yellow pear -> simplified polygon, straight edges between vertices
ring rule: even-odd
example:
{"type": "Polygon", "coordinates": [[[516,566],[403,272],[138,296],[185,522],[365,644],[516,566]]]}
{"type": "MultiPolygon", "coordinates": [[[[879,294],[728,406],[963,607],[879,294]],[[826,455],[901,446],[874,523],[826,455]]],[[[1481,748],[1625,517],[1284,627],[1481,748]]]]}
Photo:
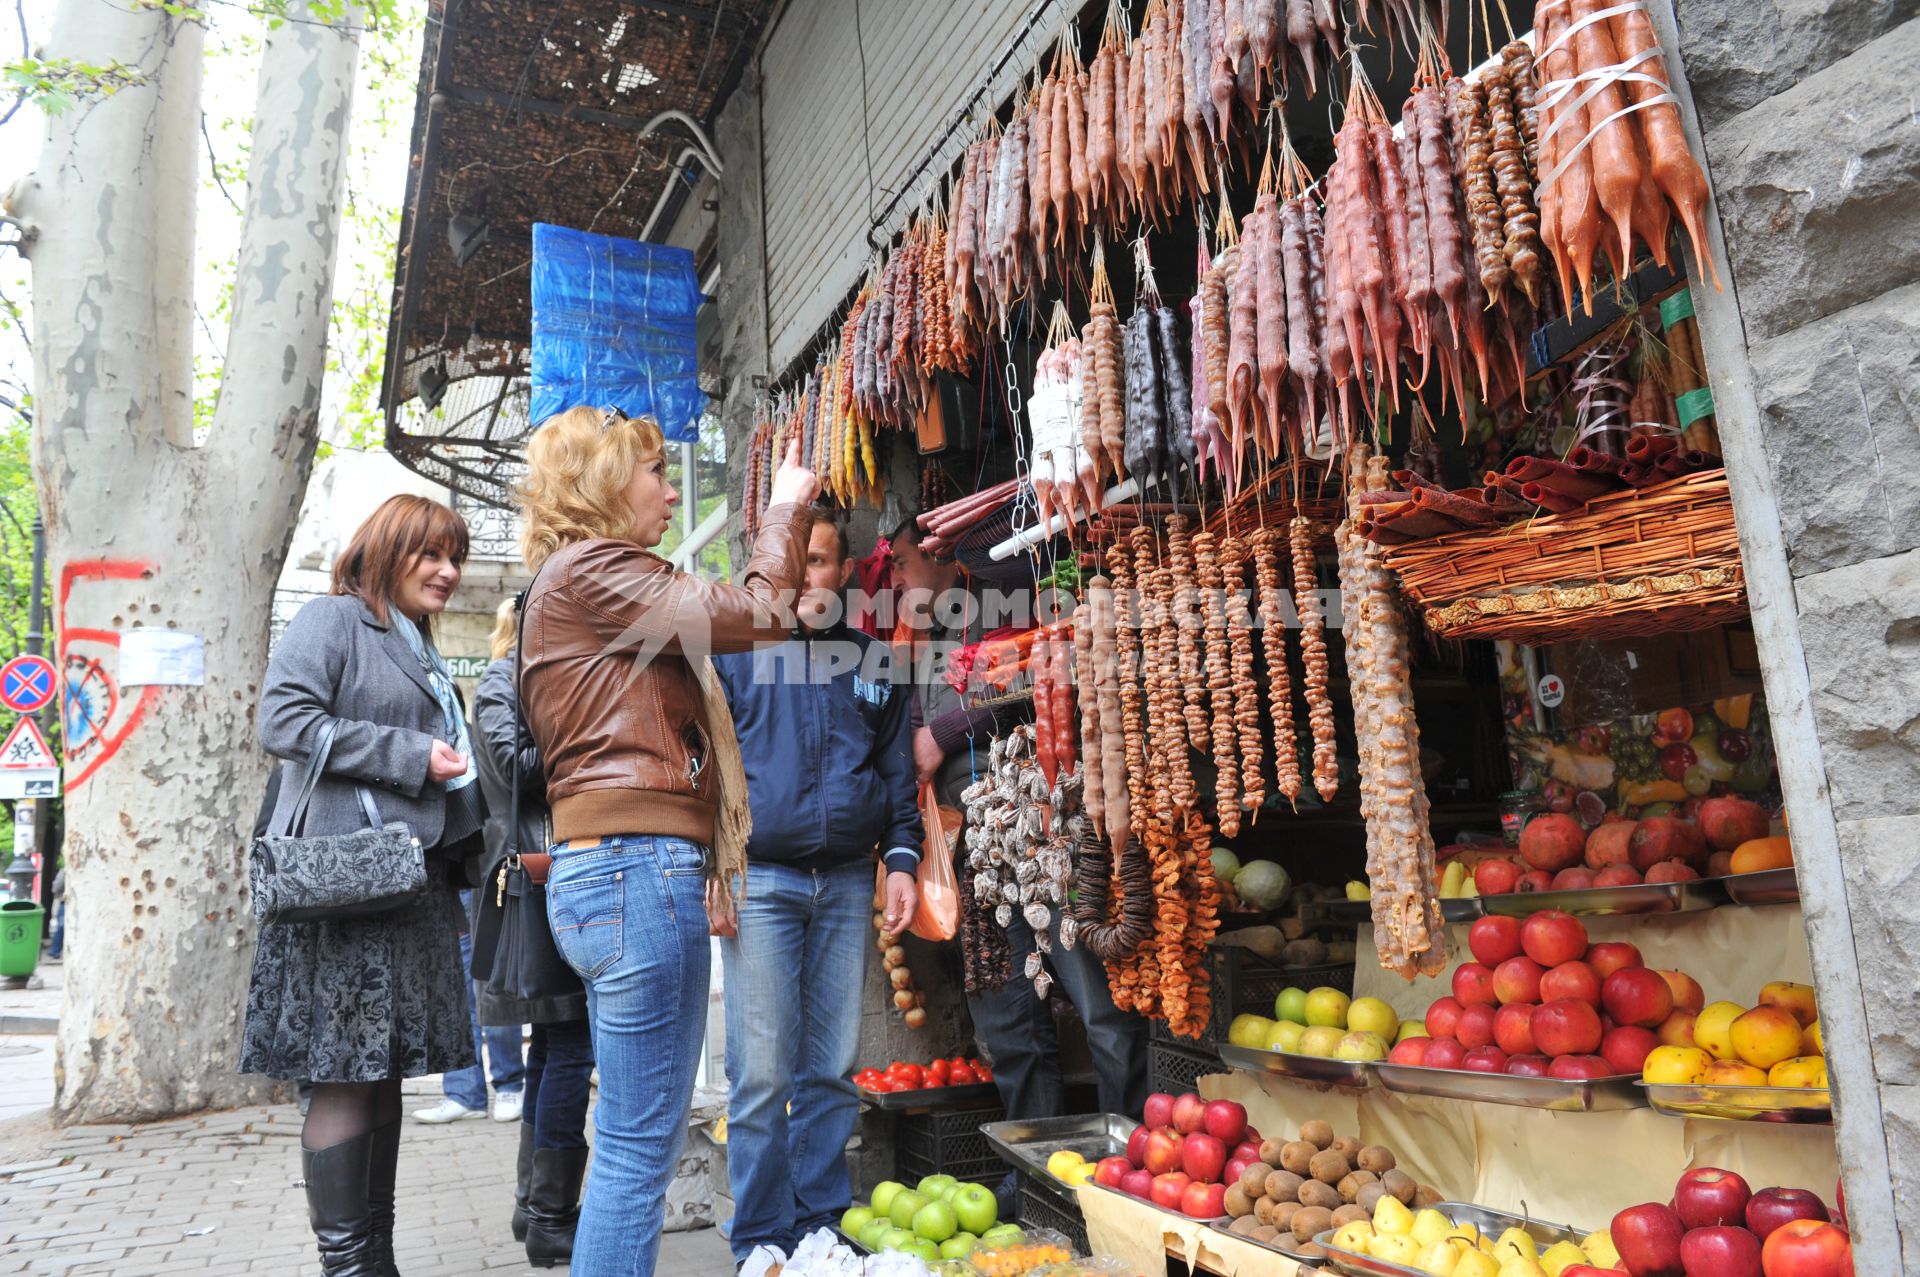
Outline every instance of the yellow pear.
{"type": "Polygon", "coordinates": [[[1591,1262],[1583,1250],[1571,1241],[1562,1240],[1549,1247],[1540,1257],[1540,1266],[1544,1268],[1550,1277],[1559,1277],[1563,1270],[1575,1264],[1586,1264],[1591,1262]]]}
{"type": "Polygon", "coordinates": [[[1490,1256],[1480,1250],[1470,1250],[1462,1253],[1450,1277],[1498,1277],[1498,1265],[1490,1256]]]}
{"type": "Polygon", "coordinates": [[[1375,1209],[1372,1222],[1375,1230],[1378,1234],[1405,1236],[1410,1235],[1414,1221],[1413,1213],[1394,1196],[1388,1194],[1381,1197],[1375,1209]]]}
{"type": "Polygon", "coordinates": [[[1421,1210],[1416,1214],[1409,1231],[1414,1240],[1423,1247],[1428,1247],[1434,1242],[1445,1237],[1452,1226],[1451,1220],[1439,1211],[1429,1207],[1421,1210]]]}
{"type": "Polygon", "coordinates": [[[1521,1258],[1531,1261],[1538,1261],[1538,1247],[1529,1233],[1519,1227],[1508,1227],[1499,1237],[1495,1244],[1493,1254],[1504,1266],[1510,1258],[1521,1258]]]}
{"type": "Polygon", "coordinates": [[[1338,1248],[1361,1254],[1369,1254],[1369,1245],[1375,1234],[1375,1230],[1369,1222],[1362,1220],[1355,1220],[1344,1225],[1334,1233],[1331,1244],[1338,1248]]]}
{"type": "Polygon", "coordinates": [[[1421,1271],[1436,1277],[1454,1277],[1463,1251],[1454,1241],[1443,1237],[1434,1241],[1423,1250],[1416,1265],[1421,1271]]]}
{"type": "Polygon", "coordinates": [[[1621,1267],[1621,1258],[1608,1230],[1603,1229],[1595,1232],[1582,1239],[1579,1247],[1588,1257],[1587,1262],[1597,1267],[1621,1267]]]}
{"type": "Polygon", "coordinates": [[[1478,1247],[1484,1239],[1477,1226],[1470,1222],[1465,1222],[1453,1226],[1446,1235],[1450,1238],[1462,1241],[1470,1247],[1478,1247]]]}
{"type": "Polygon", "coordinates": [[[1377,1234],[1371,1241],[1368,1253],[1374,1258],[1410,1267],[1415,1266],[1421,1254],[1421,1248],[1406,1234],[1377,1234]]]}
{"type": "Polygon", "coordinates": [[[1503,1262],[1497,1271],[1497,1277],[1548,1277],[1546,1270],[1534,1259],[1522,1257],[1512,1257],[1503,1262]]]}

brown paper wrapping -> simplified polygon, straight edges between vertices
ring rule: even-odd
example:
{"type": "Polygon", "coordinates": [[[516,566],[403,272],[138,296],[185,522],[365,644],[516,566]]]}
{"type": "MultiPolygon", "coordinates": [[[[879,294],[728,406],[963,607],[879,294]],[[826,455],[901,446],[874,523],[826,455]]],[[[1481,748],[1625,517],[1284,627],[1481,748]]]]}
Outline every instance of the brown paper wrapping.
{"type": "Polygon", "coordinates": [[[1295,1277],[1303,1271],[1299,1265],[1281,1255],[1217,1231],[1205,1223],[1174,1216],[1126,1196],[1092,1186],[1081,1186],[1077,1192],[1093,1255],[1114,1255],[1146,1277],[1166,1277],[1168,1255],[1178,1257],[1191,1268],[1226,1277],[1295,1277]]]}

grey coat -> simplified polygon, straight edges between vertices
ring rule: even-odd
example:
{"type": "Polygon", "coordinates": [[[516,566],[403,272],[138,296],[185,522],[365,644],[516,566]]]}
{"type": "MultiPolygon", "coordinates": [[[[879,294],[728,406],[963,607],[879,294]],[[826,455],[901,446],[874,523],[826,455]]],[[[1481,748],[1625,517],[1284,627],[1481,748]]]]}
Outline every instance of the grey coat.
{"type": "MultiPolygon", "coordinates": [[[[403,820],[428,849],[438,845],[446,814],[446,790],[427,781],[432,740],[445,737],[443,718],[425,674],[403,635],[379,621],[363,601],[351,596],[322,596],[307,602],[293,618],[273,652],[262,693],[257,733],[268,753],[303,764],[328,717],[340,720],[329,761],[308,808],[304,832],[314,834],[344,833],[364,827],[366,820],[355,795],[356,785],[368,786],[383,820],[403,820]]],[[[276,826],[296,799],[296,785],[282,784],[274,809],[276,826]]]]}

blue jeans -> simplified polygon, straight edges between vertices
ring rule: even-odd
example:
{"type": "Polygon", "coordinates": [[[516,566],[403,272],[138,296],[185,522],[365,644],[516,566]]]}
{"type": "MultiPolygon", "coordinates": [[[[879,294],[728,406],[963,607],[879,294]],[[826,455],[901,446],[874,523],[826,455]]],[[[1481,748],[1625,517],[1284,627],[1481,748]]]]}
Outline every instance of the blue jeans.
{"type": "MultiPolygon", "coordinates": [[[[485,1109],[488,1104],[487,1076],[482,1073],[481,1061],[489,1067],[495,1093],[513,1093],[522,1090],[525,1076],[522,1060],[521,1026],[498,1026],[483,1028],[478,1023],[473,985],[470,978],[467,982],[467,999],[477,1064],[472,1067],[443,1075],[443,1095],[470,1109],[485,1109]]],[[[460,937],[461,972],[470,972],[472,964],[471,934],[463,931],[460,937]]],[[[461,891],[461,903],[467,917],[471,917],[471,891],[461,891]]]]}
{"type": "Polygon", "coordinates": [[[710,975],[710,952],[704,900],[706,849],[682,838],[618,834],[587,850],[557,847],[548,885],[549,917],[558,950],[586,985],[593,1050],[601,1071],[592,1163],[571,1260],[572,1277],[652,1277],[658,1256],[666,1193],[683,1143],[704,1032],[710,975]]]}
{"type": "Polygon", "coordinates": [[[532,1025],[527,1059],[523,1122],[533,1125],[536,1149],[587,1148],[584,1132],[594,1060],[589,1025],[584,1020],[532,1025]]]}
{"type": "Polygon", "coordinates": [[[858,1118],[858,1093],[847,1078],[856,1063],[865,961],[870,942],[874,868],[864,861],[815,872],[776,864],[750,863],[737,937],[721,941],[725,972],[726,1066],[729,1082],[729,1175],[736,1206],[729,1240],[737,1263],[762,1243],[790,1251],[811,1230],[835,1222],[852,1202],[845,1148],[858,1118]]]}
{"type": "Polygon", "coordinates": [[[63,897],[54,903],[48,947],[48,955],[51,959],[60,960],[63,954],[65,931],[65,902],[63,897]]]}

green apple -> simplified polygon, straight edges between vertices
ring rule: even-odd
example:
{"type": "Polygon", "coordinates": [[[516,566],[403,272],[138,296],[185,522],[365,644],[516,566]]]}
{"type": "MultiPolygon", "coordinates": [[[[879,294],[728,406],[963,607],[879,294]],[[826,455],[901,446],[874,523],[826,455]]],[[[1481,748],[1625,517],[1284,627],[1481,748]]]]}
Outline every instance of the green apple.
{"type": "Polygon", "coordinates": [[[1423,1020],[1408,1020],[1401,1023],[1394,1039],[1395,1044],[1413,1038],[1428,1037],[1429,1034],[1423,1020]]]}
{"type": "Polygon", "coordinates": [[[1362,1030],[1347,1033],[1341,1039],[1336,1051],[1336,1058],[1348,1061],[1372,1061],[1386,1058],[1389,1048],[1386,1038],[1377,1032],[1362,1030]]]}
{"type": "Polygon", "coordinates": [[[877,1215],[888,1215],[894,1197],[905,1189],[904,1185],[895,1181],[882,1181],[876,1185],[872,1191],[870,1199],[871,1207],[877,1215]]]}
{"type": "Polygon", "coordinates": [[[1328,1027],[1345,1028],[1350,1002],[1348,995],[1336,989],[1322,986],[1307,994],[1305,1023],[1311,1027],[1328,1027]]]}
{"type": "Polygon", "coordinates": [[[958,1230],[957,1216],[951,1206],[945,1201],[931,1200],[914,1215],[911,1226],[916,1236],[937,1244],[953,1236],[958,1230]]]}
{"type": "Polygon", "coordinates": [[[997,1222],[998,1204],[993,1192],[983,1185],[966,1183],[959,1185],[949,1200],[960,1228],[978,1236],[984,1236],[997,1222]]]}
{"type": "Polygon", "coordinates": [[[916,1190],[930,1200],[947,1201],[960,1182],[951,1175],[942,1174],[925,1176],[919,1181],[916,1190]]]}
{"type": "Polygon", "coordinates": [[[935,1243],[922,1239],[914,1239],[896,1248],[901,1253],[912,1255],[926,1263],[936,1263],[940,1261],[939,1251],[935,1243]]]}
{"type": "Polygon", "coordinates": [[[1264,1041],[1274,1022],[1264,1017],[1250,1014],[1235,1016],[1229,1027],[1228,1040],[1233,1045],[1250,1048],[1260,1046],[1264,1041]]]}
{"type": "Polygon", "coordinates": [[[940,1258],[947,1260],[964,1259],[971,1253],[979,1239],[971,1232],[961,1232],[941,1243],[939,1249],[940,1258]]]}
{"type": "Polygon", "coordinates": [[[888,1250],[899,1250],[904,1246],[918,1240],[909,1230],[898,1228],[890,1228],[881,1236],[880,1245],[875,1249],[888,1250]]]}
{"type": "Polygon", "coordinates": [[[1334,1057],[1345,1034],[1341,1029],[1329,1026],[1317,1026],[1305,1030],[1300,1037],[1296,1050],[1298,1054],[1327,1058],[1334,1057]]]}
{"type": "Polygon", "coordinates": [[[883,1238],[894,1230],[888,1218],[882,1216],[874,1218],[857,1236],[857,1240],[868,1250],[879,1250],[883,1248],[883,1238]]]}
{"type": "Polygon", "coordinates": [[[929,1202],[924,1195],[912,1190],[903,1189],[893,1197],[887,1215],[897,1228],[908,1229],[915,1214],[929,1202]]]}
{"type": "Polygon", "coordinates": [[[990,1246],[1015,1245],[1024,1241],[1025,1237],[1023,1230],[1016,1224],[1008,1223],[995,1226],[981,1234],[980,1239],[982,1245],[990,1246]]]}
{"type": "Polygon", "coordinates": [[[1307,1023],[1306,1012],[1308,994],[1305,990],[1297,987],[1287,987],[1276,997],[1274,1014],[1276,1019],[1294,1022],[1303,1025],[1307,1023]]]}
{"type": "Polygon", "coordinates": [[[1298,1052],[1302,1035],[1307,1031],[1303,1025],[1289,1020],[1272,1021],[1273,1029],[1261,1044],[1266,1050],[1293,1053],[1298,1052]]]}
{"type": "Polygon", "coordinates": [[[840,1231],[847,1236],[857,1238],[865,1227],[876,1219],[874,1211],[868,1207],[856,1206],[844,1212],[840,1222],[840,1231]]]}
{"type": "Polygon", "coordinates": [[[1391,1042],[1398,1030],[1399,1017],[1392,1007],[1379,998],[1364,997],[1354,1001],[1347,1011],[1346,1026],[1351,1031],[1365,1031],[1377,1034],[1391,1042]]]}

